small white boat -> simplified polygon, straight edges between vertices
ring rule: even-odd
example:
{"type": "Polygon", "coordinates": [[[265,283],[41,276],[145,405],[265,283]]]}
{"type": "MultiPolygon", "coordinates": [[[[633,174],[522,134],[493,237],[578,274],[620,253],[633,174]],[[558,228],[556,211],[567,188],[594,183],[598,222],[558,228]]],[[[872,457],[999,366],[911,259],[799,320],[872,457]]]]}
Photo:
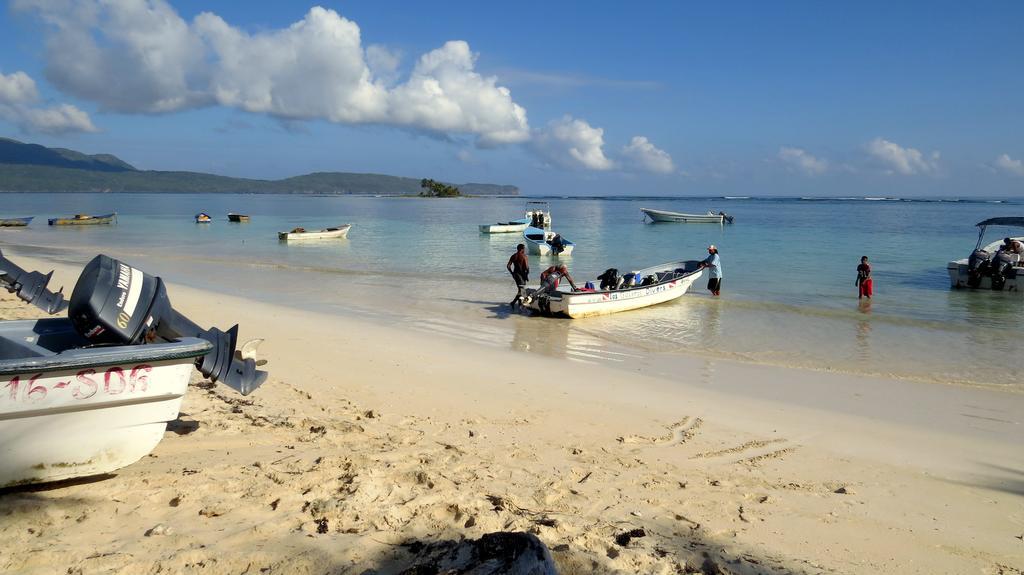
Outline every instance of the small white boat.
{"type": "Polygon", "coordinates": [[[177,342],[126,346],[81,348],[88,343],[75,330],[69,319],[0,322],[0,382],[4,387],[0,397],[0,487],[57,480],[107,473],[131,464],[151,452],[164,436],[167,422],[176,419],[196,360],[214,347],[204,339],[183,338],[177,342]]]}
{"type": "Polygon", "coordinates": [[[975,225],[979,228],[978,239],[974,250],[970,257],[949,262],[947,268],[953,288],[969,288],[1024,293],[1024,254],[1000,249],[1004,238],[1008,237],[1024,246],[1024,236],[1000,235],[1001,239],[985,244],[986,230],[993,225],[1008,228],[1024,228],[1024,217],[999,217],[987,219],[975,225]]]}
{"type": "Polygon", "coordinates": [[[733,223],[733,217],[723,212],[716,213],[709,211],[705,214],[691,214],[644,208],[640,210],[655,223],[664,223],[668,222],[683,223],[714,223],[718,224],[729,223],[733,223]]]}
{"type": "Polygon", "coordinates": [[[520,232],[530,225],[530,218],[524,218],[508,222],[502,222],[491,224],[485,224],[479,225],[479,232],[489,234],[498,233],[509,233],[520,232]]]}
{"type": "Polygon", "coordinates": [[[527,246],[528,253],[532,255],[546,256],[550,255],[559,256],[571,256],[575,246],[574,243],[549,230],[539,228],[527,227],[524,231],[524,242],[527,246]]]}
{"type": "Polygon", "coordinates": [[[552,219],[549,204],[545,202],[528,202],[526,215],[530,223],[523,231],[524,243],[526,244],[528,253],[532,255],[545,256],[551,255],[560,256],[570,256],[576,245],[551,229],[552,219]]]}
{"type": "Polygon", "coordinates": [[[162,280],[103,255],[95,257],[84,269],[66,306],[62,291],[52,292],[46,288],[52,274],[25,271],[0,254],[0,286],[53,315],[68,308],[68,317],[0,322],[0,488],[107,473],[136,462],[151,451],[165,435],[167,422],[176,419],[193,369],[246,395],[266,381],[267,373],[256,369],[255,353],[260,339],[238,346],[238,325],[228,330],[203,329],[172,308],[162,280]]]}
{"type": "MultiPolygon", "coordinates": [[[[631,286],[628,282],[620,284],[621,278],[609,278],[602,282],[607,287],[598,290],[573,292],[566,286],[560,286],[554,293],[536,295],[536,288],[526,288],[523,306],[545,315],[566,316],[575,319],[599,315],[604,315],[646,307],[671,301],[685,294],[693,283],[704,273],[697,261],[676,261],[638,270],[625,275],[641,279],[631,286]]],[[[608,270],[605,275],[616,270],[608,270]]]]}
{"type": "Polygon", "coordinates": [[[341,226],[312,231],[308,231],[303,228],[296,228],[289,232],[278,232],[279,240],[285,241],[308,240],[331,239],[342,239],[346,238],[352,224],[345,224],[341,226]]]}

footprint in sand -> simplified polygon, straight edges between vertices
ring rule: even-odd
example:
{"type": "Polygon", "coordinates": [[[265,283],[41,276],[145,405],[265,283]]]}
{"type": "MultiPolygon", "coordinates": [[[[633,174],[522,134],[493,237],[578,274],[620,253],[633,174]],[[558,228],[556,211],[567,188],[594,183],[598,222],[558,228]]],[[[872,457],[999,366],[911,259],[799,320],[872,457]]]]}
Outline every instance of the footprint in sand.
{"type": "Polygon", "coordinates": [[[686,416],[683,419],[666,427],[667,433],[659,437],[650,437],[638,435],[632,435],[618,438],[618,442],[626,444],[647,444],[660,445],[683,444],[694,437],[703,423],[702,418],[686,416]]]}
{"type": "Polygon", "coordinates": [[[739,457],[732,462],[753,465],[757,465],[768,460],[779,458],[796,450],[796,446],[791,445],[783,446],[789,440],[782,438],[766,440],[754,440],[732,447],[698,453],[692,456],[691,459],[714,459],[739,457]]]}

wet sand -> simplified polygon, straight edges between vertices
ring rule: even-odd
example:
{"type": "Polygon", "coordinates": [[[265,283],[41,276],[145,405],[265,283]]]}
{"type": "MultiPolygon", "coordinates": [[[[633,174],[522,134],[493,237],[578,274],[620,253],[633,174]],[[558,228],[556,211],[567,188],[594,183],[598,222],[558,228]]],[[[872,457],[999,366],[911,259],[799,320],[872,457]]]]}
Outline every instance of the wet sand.
{"type": "MultiPolygon", "coordinates": [[[[248,398],[195,376],[181,412],[154,453],[108,477],[4,492],[0,497],[0,572],[37,573],[400,573],[421,544],[511,530],[532,531],[549,547],[562,573],[1021,573],[1024,568],[1024,394],[750,365],[712,359],[680,358],[675,375],[630,376],[617,369],[481,346],[456,339],[276,306],[170,285],[174,306],[202,325],[241,325],[243,338],[263,337],[271,380],[248,398]]],[[[0,318],[37,316],[6,293],[0,301],[0,318]]],[[[59,267],[53,284],[72,288],[78,269],[59,267]]],[[[25,269],[49,269],[47,262],[17,257],[25,269]]]]}

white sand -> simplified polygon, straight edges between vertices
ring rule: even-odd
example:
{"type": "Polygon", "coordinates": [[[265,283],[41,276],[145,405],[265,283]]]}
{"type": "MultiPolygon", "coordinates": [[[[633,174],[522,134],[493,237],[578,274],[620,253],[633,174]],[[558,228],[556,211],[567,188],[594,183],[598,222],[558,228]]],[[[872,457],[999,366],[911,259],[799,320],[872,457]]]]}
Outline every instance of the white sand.
{"type": "MultiPolygon", "coordinates": [[[[550,547],[563,573],[678,573],[688,569],[732,573],[1021,573],[1024,568],[1024,394],[756,366],[701,358],[679,359],[679,378],[625,377],[622,371],[480,346],[342,318],[255,303],[172,285],[169,292],[175,307],[202,325],[242,325],[243,337],[263,337],[272,379],[249,398],[195,381],[178,420],[152,455],[103,480],[0,494],[0,572],[398,573],[406,564],[408,543],[478,536],[496,530],[532,530],[550,547]],[[614,536],[641,527],[646,535],[620,546],[614,536]]],[[[72,286],[78,270],[60,268],[54,284],[72,286]]],[[[29,313],[5,296],[0,314],[29,313]]],[[[49,269],[48,263],[17,257],[23,268],[49,269]]]]}

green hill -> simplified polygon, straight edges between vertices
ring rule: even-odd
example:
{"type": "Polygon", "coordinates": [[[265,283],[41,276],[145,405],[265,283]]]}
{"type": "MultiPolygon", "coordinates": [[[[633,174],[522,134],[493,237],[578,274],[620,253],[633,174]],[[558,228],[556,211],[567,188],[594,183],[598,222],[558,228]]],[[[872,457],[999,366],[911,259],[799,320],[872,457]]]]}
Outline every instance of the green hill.
{"type": "MultiPolygon", "coordinates": [[[[421,192],[420,179],[386,175],[339,172],[320,172],[278,180],[265,180],[238,178],[195,172],[138,170],[115,156],[107,154],[88,155],[72,150],[28,144],[0,137],[0,191],[41,192],[80,192],[85,191],[142,192],[249,193],[298,193],[396,195],[417,195],[421,192]]],[[[468,183],[456,184],[464,195],[518,195],[518,188],[510,185],[468,183]]]]}

